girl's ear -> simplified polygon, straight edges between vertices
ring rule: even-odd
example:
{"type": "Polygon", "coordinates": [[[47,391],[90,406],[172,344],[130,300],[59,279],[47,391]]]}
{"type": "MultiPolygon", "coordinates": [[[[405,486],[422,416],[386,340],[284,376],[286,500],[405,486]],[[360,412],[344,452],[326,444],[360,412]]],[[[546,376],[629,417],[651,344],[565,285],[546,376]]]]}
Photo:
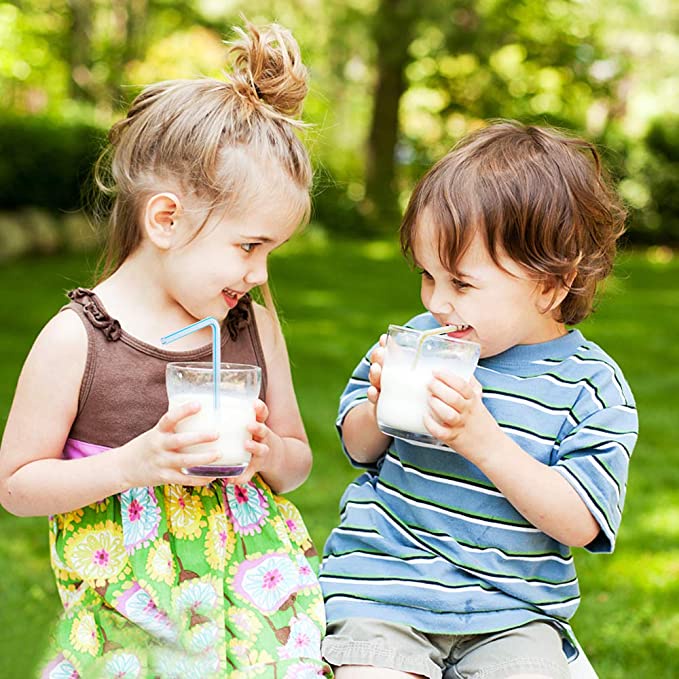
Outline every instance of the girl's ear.
{"type": "Polygon", "coordinates": [[[152,195],[146,203],[143,219],[144,231],[151,242],[157,247],[163,250],[167,250],[176,242],[177,232],[177,227],[176,223],[182,212],[181,204],[178,197],[174,193],[166,192],[152,195]]]}

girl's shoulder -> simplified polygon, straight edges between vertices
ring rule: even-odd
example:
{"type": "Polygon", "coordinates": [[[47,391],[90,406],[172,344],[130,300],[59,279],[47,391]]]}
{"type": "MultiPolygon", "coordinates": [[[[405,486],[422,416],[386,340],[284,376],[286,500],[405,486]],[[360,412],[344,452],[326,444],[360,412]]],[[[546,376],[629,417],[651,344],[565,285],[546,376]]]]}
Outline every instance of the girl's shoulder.
{"type": "Polygon", "coordinates": [[[88,337],[86,328],[78,314],[72,309],[64,308],[49,320],[44,326],[38,335],[31,350],[31,355],[59,362],[71,363],[76,359],[82,359],[83,366],[86,358],[88,346],[88,337]]]}

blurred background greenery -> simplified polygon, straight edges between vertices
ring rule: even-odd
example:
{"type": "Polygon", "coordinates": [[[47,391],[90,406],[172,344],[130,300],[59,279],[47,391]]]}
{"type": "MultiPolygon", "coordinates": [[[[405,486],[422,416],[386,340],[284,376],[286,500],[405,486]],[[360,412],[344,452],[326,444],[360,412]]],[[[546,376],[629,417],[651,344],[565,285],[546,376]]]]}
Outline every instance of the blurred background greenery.
{"type": "MultiPolygon", "coordinates": [[[[584,597],[574,625],[601,677],[673,677],[679,674],[679,616],[675,604],[679,588],[679,453],[674,444],[677,433],[679,264],[673,253],[679,239],[679,4],[671,0],[426,0],[67,0],[24,0],[0,5],[0,287],[0,426],[4,427],[19,369],[38,330],[63,302],[63,290],[92,282],[101,230],[92,227],[84,209],[91,191],[90,167],[105,145],[106,131],[144,85],[155,80],[220,74],[225,66],[229,29],[244,11],[255,23],[281,22],[299,39],[312,78],[304,118],[315,125],[306,136],[316,168],[313,224],[272,261],[272,274],[283,315],[299,398],[317,462],[309,482],[294,494],[319,547],[336,521],[338,496],[355,474],[342,457],[333,427],[337,398],[356,361],[389,322],[401,322],[419,310],[417,281],[399,257],[395,238],[399,216],[416,179],[460,137],[496,116],[557,125],[597,141],[630,212],[626,247],[597,314],[582,329],[620,361],[638,398],[642,434],[634,457],[626,509],[618,548],[612,557],[596,557],[576,550],[584,597]]],[[[49,568],[45,519],[16,519],[0,509],[0,677],[30,677],[59,604],[49,568]]]]}

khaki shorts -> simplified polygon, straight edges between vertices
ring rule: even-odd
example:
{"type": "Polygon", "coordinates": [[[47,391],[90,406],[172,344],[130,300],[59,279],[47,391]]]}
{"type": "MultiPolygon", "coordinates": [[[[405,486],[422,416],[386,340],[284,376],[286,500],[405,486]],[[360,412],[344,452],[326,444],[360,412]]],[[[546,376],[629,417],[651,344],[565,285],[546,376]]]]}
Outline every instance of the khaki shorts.
{"type": "Polygon", "coordinates": [[[372,619],[356,618],[343,620],[329,625],[322,649],[324,659],[333,666],[350,665],[365,665],[408,672],[432,679],[503,679],[524,673],[538,674],[551,679],[569,679],[570,675],[559,632],[547,622],[533,622],[520,627],[495,633],[474,635],[452,635],[426,634],[405,626],[372,619]]]}

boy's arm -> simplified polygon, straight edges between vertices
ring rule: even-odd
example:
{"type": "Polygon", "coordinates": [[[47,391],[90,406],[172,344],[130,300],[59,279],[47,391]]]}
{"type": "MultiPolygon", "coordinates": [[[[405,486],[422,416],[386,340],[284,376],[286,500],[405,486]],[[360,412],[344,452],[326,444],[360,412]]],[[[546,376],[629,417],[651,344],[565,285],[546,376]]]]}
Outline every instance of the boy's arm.
{"type": "Polygon", "coordinates": [[[586,546],[591,551],[612,551],[621,516],[629,459],[637,437],[638,423],[634,406],[626,403],[613,404],[599,409],[580,421],[558,447],[558,454],[555,464],[550,466],[535,459],[504,432],[482,402],[480,385],[474,379],[470,385],[457,377],[441,374],[432,386],[432,411],[436,418],[427,417],[425,421],[430,432],[478,467],[530,523],[560,542],[570,546],[586,546]]]}
{"type": "Polygon", "coordinates": [[[380,345],[384,345],[382,339],[379,344],[374,345],[355,369],[340,399],[339,413],[336,424],[345,452],[354,466],[374,468],[377,461],[386,451],[392,439],[378,429],[376,415],[376,403],[379,396],[379,390],[382,355],[380,345]]]}

